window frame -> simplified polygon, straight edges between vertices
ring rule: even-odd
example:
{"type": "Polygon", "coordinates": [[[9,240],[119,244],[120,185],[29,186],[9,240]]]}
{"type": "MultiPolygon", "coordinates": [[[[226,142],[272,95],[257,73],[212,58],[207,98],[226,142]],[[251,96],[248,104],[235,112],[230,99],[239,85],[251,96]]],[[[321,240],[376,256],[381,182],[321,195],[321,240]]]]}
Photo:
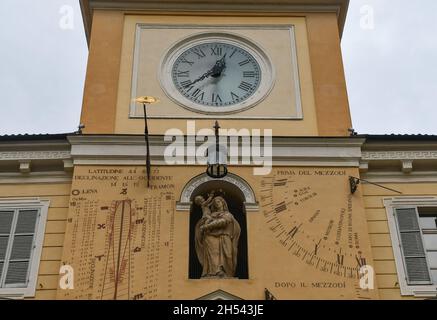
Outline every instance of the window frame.
{"type": "Polygon", "coordinates": [[[420,226],[420,218],[418,208],[431,207],[437,208],[437,197],[396,197],[392,198],[385,198],[383,202],[386,210],[390,234],[400,288],[401,294],[403,296],[430,297],[437,297],[437,283],[433,283],[429,261],[429,258],[426,251],[422,228],[420,226]],[[396,212],[396,209],[413,209],[414,207],[418,220],[422,242],[424,247],[427,264],[431,279],[431,284],[408,284],[407,279],[407,275],[405,265],[405,260],[403,255],[400,237],[400,231],[398,227],[396,212]]]}
{"type": "Polygon", "coordinates": [[[35,295],[39,268],[44,238],[48,212],[50,201],[37,198],[0,198],[0,211],[14,211],[13,225],[10,234],[16,227],[16,210],[37,210],[38,214],[35,227],[32,252],[29,260],[28,279],[26,287],[19,287],[12,285],[7,285],[3,287],[0,287],[0,298],[7,298],[18,299],[28,297],[34,297],[35,295]]]}

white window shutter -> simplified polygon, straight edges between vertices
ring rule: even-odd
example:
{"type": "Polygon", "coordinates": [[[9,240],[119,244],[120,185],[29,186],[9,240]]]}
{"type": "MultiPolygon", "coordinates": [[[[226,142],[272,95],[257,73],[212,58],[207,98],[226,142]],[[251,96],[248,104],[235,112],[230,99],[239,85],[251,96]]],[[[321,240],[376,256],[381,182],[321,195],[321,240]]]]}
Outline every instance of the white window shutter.
{"type": "Polygon", "coordinates": [[[38,273],[38,269],[40,262],[49,205],[50,201],[36,198],[11,199],[0,200],[0,296],[17,298],[22,297],[35,297],[38,273]]]}
{"type": "Polygon", "coordinates": [[[23,286],[27,285],[29,266],[34,244],[34,236],[37,218],[38,216],[38,210],[19,210],[13,239],[12,248],[9,260],[5,282],[6,285],[18,285],[22,284],[23,286]]]}
{"type": "Polygon", "coordinates": [[[30,259],[33,243],[33,235],[27,235],[23,236],[19,235],[15,235],[11,253],[10,260],[28,260],[30,259]]]}
{"type": "Polygon", "coordinates": [[[13,219],[14,211],[0,211],[0,235],[3,234],[8,234],[10,233],[13,219]]]}
{"type": "Polygon", "coordinates": [[[6,257],[11,230],[12,228],[12,224],[14,215],[14,211],[0,211],[0,287],[1,285],[3,272],[3,268],[5,264],[6,257]]]}
{"type": "Polygon", "coordinates": [[[8,269],[5,283],[6,285],[15,284],[17,285],[22,284],[24,287],[27,283],[28,270],[29,262],[27,261],[17,262],[13,262],[11,261],[8,266],[8,269]]]}
{"type": "Polygon", "coordinates": [[[410,285],[431,284],[431,279],[424,247],[416,208],[404,208],[400,209],[396,209],[396,219],[398,226],[401,248],[403,255],[405,268],[407,279],[407,283],[410,285]]]}
{"type": "Polygon", "coordinates": [[[34,234],[35,230],[35,226],[38,214],[38,210],[20,210],[19,212],[16,229],[15,230],[15,234],[19,234],[28,233],[34,234]]]}
{"type": "Polygon", "coordinates": [[[5,260],[8,243],[9,237],[7,236],[0,236],[0,262],[4,261],[5,260]]]}

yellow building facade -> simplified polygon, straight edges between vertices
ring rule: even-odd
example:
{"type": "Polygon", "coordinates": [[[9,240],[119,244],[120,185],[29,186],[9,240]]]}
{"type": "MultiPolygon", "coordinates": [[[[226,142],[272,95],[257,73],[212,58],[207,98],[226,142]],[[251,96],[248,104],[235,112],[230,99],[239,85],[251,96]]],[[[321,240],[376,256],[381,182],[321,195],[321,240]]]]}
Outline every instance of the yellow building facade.
{"type": "Polygon", "coordinates": [[[387,299],[433,298],[437,292],[437,138],[432,136],[382,136],[354,134],[351,123],[340,45],[348,4],[346,0],[276,1],[147,1],[114,1],[82,0],[81,5],[89,47],[89,56],[79,132],[68,134],[0,137],[0,297],[34,299],[387,299]],[[215,143],[213,125],[220,124],[218,150],[226,144],[227,175],[215,178],[207,174],[206,142],[215,143]],[[144,108],[134,100],[141,96],[156,96],[160,103],[146,105],[150,163],[148,174],[146,158],[144,108]]]}

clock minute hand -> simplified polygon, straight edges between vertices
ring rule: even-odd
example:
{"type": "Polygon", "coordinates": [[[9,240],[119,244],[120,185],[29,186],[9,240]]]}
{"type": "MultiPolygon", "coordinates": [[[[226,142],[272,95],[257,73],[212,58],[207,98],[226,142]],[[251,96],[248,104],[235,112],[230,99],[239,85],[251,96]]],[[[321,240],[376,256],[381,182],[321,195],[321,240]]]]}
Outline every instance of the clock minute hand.
{"type": "Polygon", "coordinates": [[[212,68],[212,69],[205,73],[201,76],[195,80],[188,84],[184,86],[185,88],[191,86],[196,83],[203,80],[208,77],[214,74],[214,68],[212,68]]]}
{"type": "Polygon", "coordinates": [[[186,87],[184,88],[191,86],[196,83],[203,80],[208,77],[211,76],[216,77],[220,76],[222,71],[225,69],[226,65],[225,60],[227,52],[221,59],[216,61],[215,65],[207,72],[195,80],[183,87],[186,87]]]}

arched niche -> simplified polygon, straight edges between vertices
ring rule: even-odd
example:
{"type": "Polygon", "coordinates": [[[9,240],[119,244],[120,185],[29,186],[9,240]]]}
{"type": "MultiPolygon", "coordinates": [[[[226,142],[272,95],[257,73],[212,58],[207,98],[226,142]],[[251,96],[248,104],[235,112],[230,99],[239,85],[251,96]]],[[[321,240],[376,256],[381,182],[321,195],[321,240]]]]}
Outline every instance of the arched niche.
{"type": "Polygon", "coordinates": [[[218,182],[222,181],[227,182],[236,186],[240,190],[244,197],[244,203],[246,212],[259,211],[259,206],[252,188],[245,180],[238,176],[234,174],[230,173],[225,177],[220,179],[214,179],[210,177],[204,173],[193,178],[185,185],[181,193],[180,199],[177,203],[176,208],[179,211],[189,211],[191,208],[194,190],[203,184],[213,181],[218,182]]]}
{"type": "Polygon", "coordinates": [[[240,225],[241,231],[238,245],[237,264],[235,278],[242,279],[248,279],[248,252],[247,229],[247,222],[246,215],[247,211],[256,211],[258,208],[252,188],[242,179],[235,175],[229,175],[222,179],[211,179],[206,174],[195,177],[187,184],[182,192],[180,200],[178,204],[178,210],[186,211],[190,211],[189,238],[189,279],[200,279],[202,274],[202,267],[198,259],[195,248],[195,229],[196,223],[202,218],[202,209],[197,205],[193,204],[193,201],[196,196],[200,195],[207,199],[208,195],[214,190],[214,195],[223,197],[227,203],[229,210],[240,225]]]}

